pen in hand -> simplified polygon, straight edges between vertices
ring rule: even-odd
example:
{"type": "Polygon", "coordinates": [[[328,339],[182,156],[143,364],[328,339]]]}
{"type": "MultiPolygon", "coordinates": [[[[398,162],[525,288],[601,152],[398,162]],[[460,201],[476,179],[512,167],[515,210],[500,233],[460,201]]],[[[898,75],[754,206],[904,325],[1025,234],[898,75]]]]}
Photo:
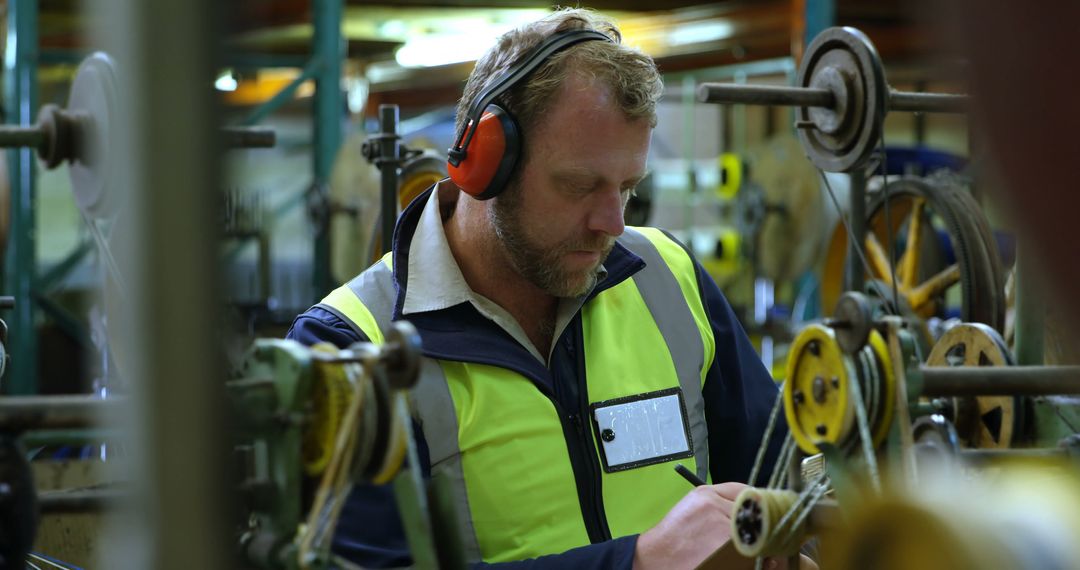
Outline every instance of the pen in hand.
{"type": "Polygon", "coordinates": [[[706,482],[700,479],[697,475],[681,464],[676,464],[674,468],[677,473],[678,473],[689,482],[696,487],[706,485],[706,482]]]}

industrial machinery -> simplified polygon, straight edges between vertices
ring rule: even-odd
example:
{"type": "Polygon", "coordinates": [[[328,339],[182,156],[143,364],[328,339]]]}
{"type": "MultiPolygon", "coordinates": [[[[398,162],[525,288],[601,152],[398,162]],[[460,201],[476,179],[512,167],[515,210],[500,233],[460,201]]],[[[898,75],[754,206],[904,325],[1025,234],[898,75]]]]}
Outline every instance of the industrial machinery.
{"type": "MultiPolygon", "coordinates": [[[[0,147],[35,149],[40,165],[49,170],[66,165],[74,199],[97,249],[100,262],[107,317],[91,318],[95,341],[100,349],[101,375],[97,394],[53,396],[0,396],[0,568],[25,560],[40,519],[60,514],[95,512],[121,504],[130,491],[122,483],[35,493],[26,447],[41,448],[68,444],[85,448],[114,437],[117,430],[97,430],[100,418],[112,416],[127,403],[125,388],[132,386],[127,355],[122,353],[123,342],[109,342],[119,337],[122,312],[131,304],[123,252],[117,244],[131,245],[130,230],[121,214],[130,198],[121,191],[128,186],[117,180],[123,160],[113,152],[118,130],[122,128],[118,74],[113,58],[99,51],[83,60],[76,71],[65,108],[52,104],[41,106],[34,126],[0,126],[0,147]]],[[[219,129],[218,140],[224,148],[266,148],[275,145],[275,131],[266,128],[226,127],[219,129]]],[[[7,363],[7,324],[0,327],[0,375],[7,363]]],[[[0,298],[0,308],[13,308],[13,298],[0,298]]],[[[25,304],[39,302],[34,297],[18,301],[25,304]]],[[[5,236],[10,228],[0,227],[5,236]]],[[[99,457],[106,457],[102,446],[99,457]]]]}
{"type": "MultiPolygon", "coordinates": [[[[329,548],[338,517],[353,484],[393,484],[406,524],[406,534],[418,567],[464,568],[463,552],[453,524],[453,506],[435,484],[426,483],[415,467],[418,463],[406,393],[417,381],[420,363],[419,338],[410,324],[395,322],[380,345],[361,342],[343,350],[324,344],[308,348],[289,340],[266,339],[255,341],[236,377],[225,385],[233,423],[234,482],[237,492],[236,541],[239,567],[297,569],[351,566],[332,555],[329,548]]],[[[105,399],[86,396],[56,397],[0,397],[0,512],[0,562],[24,560],[32,544],[39,517],[59,513],[87,512],[123,508],[131,490],[120,484],[35,493],[20,438],[31,430],[37,442],[51,432],[60,441],[72,430],[95,426],[128,402],[122,395],[105,399]]]]}
{"type": "MultiPolygon", "coordinates": [[[[876,166],[887,111],[962,112],[968,99],[962,95],[899,92],[888,86],[878,54],[867,37],[853,28],[831,28],[821,33],[808,47],[793,88],[703,83],[698,92],[700,101],[795,106],[797,135],[810,162],[820,169],[828,194],[837,201],[824,171],[852,174],[850,217],[835,240],[826,275],[846,275],[842,286],[829,283],[833,317],[800,331],[789,353],[786,380],[775,405],[751,480],[756,482],[766,445],[782,410],[790,430],[767,486],[748,488],[735,500],[731,542],[701,567],[713,567],[732,549],[749,558],[794,556],[809,537],[817,537],[823,568],[1073,568],[1080,557],[1074,537],[1080,536],[1080,413],[1074,396],[1080,393],[1080,366],[1043,366],[1023,355],[1042,352],[1018,345],[1015,358],[1000,336],[1004,323],[1004,275],[988,223],[966,189],[953,179],[885,179],[881,194],[868,206],[865,195],[868,171],[876,166]],[[947,328],[937,340],[927,334],[924,319],[939,315],[947,289],[961,288],[963,323],[947,328]],[[951,261],[939,256],[939,229],[956,254],[951,261]]],[[[1025,315],[1018,309],[1019,330],[1041,325],[1039,315],[1025,315]]]]}
{"type": "Polygon", "coordinates": [[[417,381],[420,364],[419,336],[407,322],[394,322],[382,344],[358,343],[343,351],[325,343],[306,348],[291,340],[256,340],[237,378],[226,384],[235,421],[235,447],[243,502],[238,523],[238,545],[245,565],[263,568],[311,568],[348,567],[348,562],[337,559],[329,551],[337,519],[353,484],[393,484],[406,524],[407,537],[418,565],[429,567],[464,567],[460,542],[441,516],[452,516],[452,507],[424,482],[416,465],[420,464],[412,437],[412,428],[406,393],[417,381]]]}

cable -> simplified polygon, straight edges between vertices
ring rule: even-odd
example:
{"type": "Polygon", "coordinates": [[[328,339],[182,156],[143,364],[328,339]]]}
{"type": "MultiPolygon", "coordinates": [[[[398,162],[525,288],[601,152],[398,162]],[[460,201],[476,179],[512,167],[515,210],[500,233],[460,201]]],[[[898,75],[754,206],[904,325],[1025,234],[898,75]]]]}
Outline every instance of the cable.
{"type": "Polygon", "coordinates": [[[850,388],[852,392],[852,400],[854,404],[856,420],[861,440],[861,445],[869,474],[875,491],[880,493],[881,487],[876,460],[873,449],[873,443],[871,436],[861,388],[859,384],[862,374],[857,373],[850,376],[850,388]]]}
{"type": "MultiPolygon", "coordinates": [[[[747,481],[749,485],[755,485],[765,457],[776,423],[782,404],[784,383],[781,383],[765,430],[749,477],[747,481]]],[[[779,463],[773,465],[773,473],[775,473],[776,467],[779,463]]]]}
{"type": "MultiPolygon", "coordinates": [[[[897,280],[897,270],[894,259],[894,252],[892,240],[892,220],[890,212],[890,201],[888,177],[888,167],[884,135],[884,113],[881,117],[880,127],[881,153],[882,157],[881,161],[883,181],[884,205],[884,210],[886,221],[886,239],[887,255],[889,262],[894,305],[898,311],[900,310],[897,280]]],[[[915,255],[915,252],[910,252],[909,255],[915,255]]],[[[910,239],[907,242],[912,243],[910,239]]]]}

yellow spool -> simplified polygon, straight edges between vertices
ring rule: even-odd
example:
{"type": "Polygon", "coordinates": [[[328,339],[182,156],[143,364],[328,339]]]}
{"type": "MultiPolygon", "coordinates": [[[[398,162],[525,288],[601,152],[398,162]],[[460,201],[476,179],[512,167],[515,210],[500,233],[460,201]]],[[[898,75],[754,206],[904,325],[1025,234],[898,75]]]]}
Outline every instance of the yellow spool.
{"type": "Polygon", "coordinates": [[[772,556],[785,556],[797,552],[806,534],[805,530],[798,529],[794,532],[789,532],[795,517],[790,518],[781,528],[779,522],[798,500],[798,493],[786,490],[775,490],[747,487],[737,496],[732,509],[732,529],[731,536],[737,551],[745,557],[772,556]]]}
{"type": "Polygon", "coordinates": [[[876,356],[880,364],[879,370],[884,371],[883,382],[880,392],[880,396],[883,400],[882,414],[878,420],[877,426],[870,426],[875,448],[882,443],[887,436],[890,428],[895,407],[896,398],[895,391],[896,380],[886,341],[877,330],[872,330],[869,338],[868,345],[876,356]]]}
{"type": "Polygon", "coordinates": [[[852,429],[854,414],[850,401],[849,379],[855,374],[851,363],[837,343],[834,332],[830,328],[815,324],[807,327],[797,336],[789,351],[783,397],[785,415],[791,434],[802,451],[812,455],[820,453],[817,443],[837,445],[845,440],[852,429]]]}
{"type": "MultiPolygon", "coordinates": [[[[803,451],[811,455],[820,453],[819,442],[841,447],[850,440],[856,427],[854,401],[851,395],[850,381],[857,376],[852,358],[842,351],[832,329],[821,325],[810,325],[799,334],[789,351],[784,389],[784,403],[785,415],[794,440],[803,451]]],[[[881,413],[875,416],[874,410],[867,410],[868,419],[874,423],[869,425],[873,446],[879,446],[888,433],[895,406],[895,377],[885,340],[878,331],[872,330],[865,349],[872,352],[882,381],[877,390],[881,413]]],[[[867,386],[860,384],[865,393],[867,386]]],[[[864,403],[868,395],[863,393],[864,403]]]]}
{"type": "MultiPolygon", "coordinates": [[[[343,366],[339,364],[315,362],[311,391],[311,411],[308,424],[302,432],[301,453],[304,471],[308,475],[314,477],[320,475],[327,467],[333,455],[337,434],[348,408],[351,397],[352,388],[343,366]]],[[[311,347],[312,351],[332,354],[338,352],[337,348],[329,343],[319,343],[311,347]]]]}
{"type": "Polygon", "coordinates": [[[720,178],[720,182],[717,187],[717,193],[720,198],[730,200],[735,198],[741,185],[743,167],[742,160],[737,154],[729,153],[724,153],[719,156],[720,178]]]}
{"type": "Polygon", "coordinates": [[[1039,569],[1044,568],[1078,568],[1080,558],[1080,483],[1073,465],[1034,462],[1001,466],[999,470],[983,472],[972,478],[958,478],[946,475],[920,479],[919,488],[905,493],[891,492],[878,499],[857,505],[845,530],[822,540],[823,568],[897,570],[947,570],[977,568],[1039,569]]]}
{"type": "Polygon", "coordinates": [[[377,485],[389,483],[400,470],[403,464],[407,449],[407,443],[408,431],[405,422],[410,421],[404,392],[398,392],[393,395],[391,427],[386,453],[379,471],[373,476],[371,482],[377,485]]]}

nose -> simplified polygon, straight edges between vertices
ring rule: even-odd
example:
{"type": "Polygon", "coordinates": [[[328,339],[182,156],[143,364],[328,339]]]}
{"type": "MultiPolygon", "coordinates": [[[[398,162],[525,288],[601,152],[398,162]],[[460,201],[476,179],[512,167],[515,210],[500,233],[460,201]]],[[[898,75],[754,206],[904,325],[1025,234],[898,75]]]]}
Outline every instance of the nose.
{"type": "Polygon", "coordinates": [[[620,236],[623,232],[625,227],[624,220],[624,205],[622,193],[616,188],[594,193],[587,221],[588,229],[595,232],[601,232],[614,237],[620,236]]]}

